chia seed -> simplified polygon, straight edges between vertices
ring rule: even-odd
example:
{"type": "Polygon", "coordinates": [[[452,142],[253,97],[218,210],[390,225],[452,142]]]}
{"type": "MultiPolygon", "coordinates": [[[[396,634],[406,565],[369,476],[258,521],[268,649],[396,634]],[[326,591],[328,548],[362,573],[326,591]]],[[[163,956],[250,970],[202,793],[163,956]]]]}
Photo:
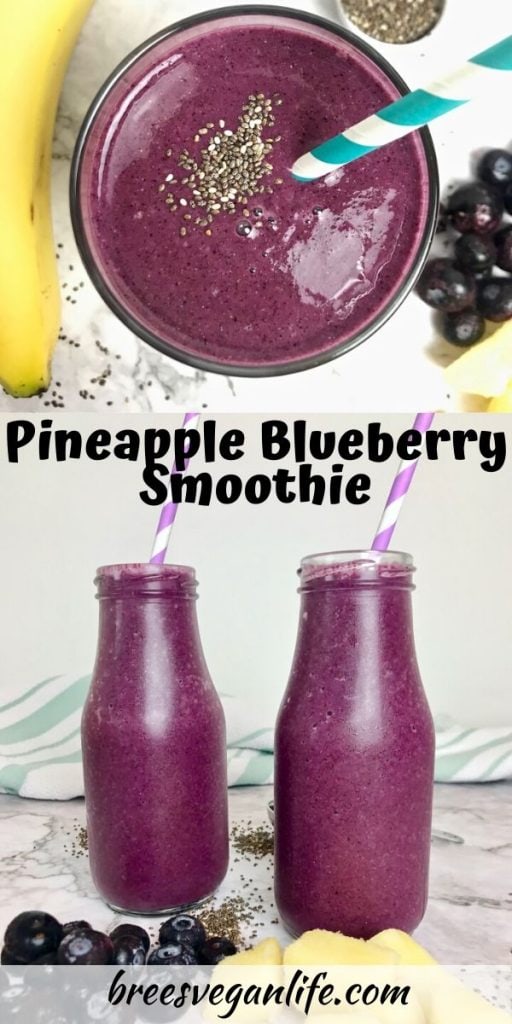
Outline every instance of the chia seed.
{"type": "Polygon", "coordinates": [[[407,43],[421,38],[430,32],[438,22],[444,6],[444,0],[342,0],[342,5],[347,15],[357,27],[368,35],[387,43],[407,43]]]}
{"type": "Polygon", "coordinates": [[[257,859],[273,854],[274,848],[274,835],[272,830],[265,826],[261,825],[254,827],[250,827],[251,823],[249,822],[247,827],[240,825],[233,826],[231,836],[234,849],[245,856],[255,857],[257,859]]]}
{"type": "MultiPolygon", "coordinates": [[[[187,172],[187,177],[181,178],[181,185],[192,193],[194,198],[189,205],[204,208],[207,215],[216,216],[223,212],[234,213],[237,204],[245,207],[249,198],[266,191],[262,179],[272,173],[273,166],[268,159],[275,143],[275,139],[263,137],[264,129],[275,121],[272,112],[273,106],[281,97],[266,98],[263,93],[250,95],[242,108],[236,130],[224,129],[226,123],[222,119],[218,122],[223,134],[217,134],[213,121],[195,131],[193,138],[195,143],[202,143],[203,148],[193,156],[185,147],[179,155],[178,165],[187,172]],[[201,137],[207,135],[212,129],[214,134],[202,142],[201,137]]],[[[187,200],[182,197],[173,197],[172,213],[179,206],[187,206],[187,200]]],[[[250,234],[250,228],[237,228],[238,234],[250,234]]]]}

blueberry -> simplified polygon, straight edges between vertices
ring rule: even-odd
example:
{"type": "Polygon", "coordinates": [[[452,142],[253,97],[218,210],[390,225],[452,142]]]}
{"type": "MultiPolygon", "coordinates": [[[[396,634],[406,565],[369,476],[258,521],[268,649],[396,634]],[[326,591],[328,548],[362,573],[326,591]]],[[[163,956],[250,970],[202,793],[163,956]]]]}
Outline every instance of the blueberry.
{"type": "Polygon", "coordinates": [[[505,188],[504,196],[505,208],[509,214],[512,214],[512,184],[510,184],[505,188]]]}
{"type": "Polygon", "coordinates": [[[457,312],[474,304],[475,297],[475,284],[470,277],[456,267],[450,259],[435,259],[428,263],[421,276],[418,286],[418,293],[423,300],[435,309],[445,312],[457,312]]]}
{"type": "Polygon", "coordinates": [[[4,946],[1,951],[0,956],[0,965],[26,965],[27,961],[16,957],[4,946]]]}
{"type": "Polygon", "coordinates": [[[147,962],[148,964],[164,966],[170,965],[185,966],[194,965],[198,963],[197,957],[194,951],[185,944],[172,942],[159,946],[154,949],[149,956],[147,962]]]}
{"type": "Polygon", "coordinates": [[[448,203],[448,213],[455,229],[461,233],[473,232],[479,234],[486,234],[494,232],[499,226],[502,217],[504,205],[503,200],[496,190],[483,183],[468,183],[457,188],[450,197],[448,203]]]}
{"type": "Polygon", "coordinates": [[[63,936],[69,934],[73,932],[86,930],[87,931],[92,930],[92,926],[87,921],[81,920],[66,922],[62,927],[63,932],[63,936]]]}
{"type": "Polygon", "coordinates": [[[32,961],[32,966],[47,965],[57,965],[57,951],[46,954],[34,961],[32,961]]]}
{"type": "Polygon", "coordinates": [[[150,937],[146,930],[140,926],[129,922],[125,922],[115,927],[110,934],[110,938],[114,944],[122,937],[128,936],[137,938],[143,947],[145,952],[147,953],[150,947],[150,937]]]}
{"type": "Polygon", "coordinates": [[[493,277],[479,283],[477,295],[477,307],[480,313],[488,320],[495,322],[502,322],[512,318],[512,279],[493,277]]]}
{"type": "Polygon", "coordinates": [[[4,938],[4,945],[11,955],[22,962],[31,962],[49,952],[56,950],[62,938],[62,926],[54,917],[47,913],[35,911],[22,912],[14,918],[7,927],[4,938]]]}
{"type": "Polygon", "coordinates": [[[117,965],[143,965],[146,961],[146,951],[143,944],[138,936],[129,934],[120,936],[113,941],[114,956],[113,957],[113,963],[117,965]]]}
{"type": "Polygon", "coordinates": [[[184,943],[195,949],[202,945],[206,939],[206,932],[204,927],[198,919],[190,915],[182,914],[178,914],[170,918],[161,925],[159,932],[159,939],[160,945],[165,945],[168,943],[184,943]]]}
{"type": "Polygon", "coordinates": [[[495,242],[497,253],[497,257],[496,261],[498,266],[505,271],[512,273],[512,225],[508,225],[500,230],[495,237],[495,242]]]}
{"type": "Polygon", "coordinates": [[[493,273],[493,267],[486,267],[478,271],[474,271],[471,276],[477,284],[478,282],[489,278],[493,273]]]}
{"type": "Polygon", "coordinates": [[[449,224],[449,219],[447,214],[447,210],[445,204],[441,203],[439,207],[438,217],[436,229],[436,233],[443,233],[447,231],[449,224]]]}
{"type": "Polygon", "coordinates": [[[468,273],[485,273],[489,271],[496,261],[496,247],[491,237],[471,233],[467,233],[458,238],[455,245],[455,255],[457,267],[468,273]]]}
{"type": "Polygon", "coordinates": [[[236,947],[227,937],[214,937],[207,940],[202,946],[199,951],[199,959],[200,963],[213,965],[217,964],[226,957],[233,955],[237,952],[236,947]]]}
{"type": "Polygon", "coordinates": [[[512,182],[512,154],[505,150],[501,149],[494,149],[485,153],[478,164],[478,177],[490,185],[504,188],[508,183],[512,182]]]}
{"type": "Polygon", "coordinates": [[[92,930],[83,930],[65,936],[59,946],[57,953],[58,964],[73,965],[102,965],[112,963],[113,955],[113,946],[109,937],[103,933],[92,930]]]}
{"type": "Polygon", "coordinates": [[[477,311],[468,309],[457,313],[447,314],[443,317],[442,326],[442,334],[445,339],[454,344],[463,347],[469,346],[477,342],[482,338],[485,331],[485,318],[477,311]]]}

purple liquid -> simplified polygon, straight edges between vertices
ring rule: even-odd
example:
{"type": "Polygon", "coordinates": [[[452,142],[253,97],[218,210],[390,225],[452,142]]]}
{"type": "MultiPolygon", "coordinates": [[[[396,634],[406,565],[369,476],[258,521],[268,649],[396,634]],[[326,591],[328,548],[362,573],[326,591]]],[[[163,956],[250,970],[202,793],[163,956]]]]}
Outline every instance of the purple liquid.
{"type": "Polygon", "coordinates": [[[212,894],[228,870],[228,844],[226,756],[224,714],[202,655],[195,611],[195,586],[193,569],[174,566],[127,565],[99,569],[100,636],[93,680],[81,723],[90,864],[95,886],[106,901],[117,909],[139,913],[157,913],[193,904],[212,894]]]}
{"type": "Polygon", "coordinates": [[[385,311],[416,263],[428,220],[429,178],[423,142],[418,135],[407,137],[313,185],[294,182],[288,169],[299,155],[393,100],[398,89],[369,57],[329,30],[295,19],[255,15],[232,17],[191,27],[159,43],[130,68],[106,99],[89,137],[82,167],[80,198],[88,244],[104,279],[119,303],[142,327],[187,356],[228,366],[269,368],[317,357],[352,340],[385,311]],[[281,136],[268,158],[273,170],[260,183],[273,189],[237,205],[234,215],[222,211],[206,230],[194,222],[204,211],[180,206],[180,199],[191,197],[177,159],[185,147],[196,157],[220,127],[235,130],[245,102],[255,92],[280,99],[273,109],[275,125],[262,131],[262,138],[281,136]],[[198,130],[209,123],[216,127],[196,141],[198,130]],[[178,208],[174,213],[165,200],[169,192],[178,208]]]}
{"type": "Polygon", "coordinates": [[[402,563],[388,564],[388,555],[377,568],[365,569],[361,562],[333,565],[313,561],[302,569],[301,623],[290,681],[282,703],[277,724],[275,798],[276,828],[276,901],[285,925],[295,934],[317,927],[365,938],[391,927],[412,932],[422,920],[427,904],[434,752],[433,724],[416,663],[410,599],[411,567],[402,563]]]}

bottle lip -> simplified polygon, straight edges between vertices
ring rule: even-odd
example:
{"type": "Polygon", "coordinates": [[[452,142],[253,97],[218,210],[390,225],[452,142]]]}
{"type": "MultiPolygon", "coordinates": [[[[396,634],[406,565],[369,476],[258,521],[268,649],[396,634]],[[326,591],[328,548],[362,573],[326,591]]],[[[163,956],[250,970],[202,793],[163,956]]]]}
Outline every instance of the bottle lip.
{"type": "Polygon", "coordinates": [[[415,569],[412,556],[406,552],[394,551],[360,550],[346,550],[311,554],[302,558],[298,572],[301,589],[324,586],[342,586],[371,584],[406,585],[411,586],[411,577],[415,569]]]}
{"type": "Polygon", "coordinates": [[[179,577],[183,578],[187,577],[191,580],[195,580],[196,576],[194,567],[179,564],[129,563],[113,563],[99,566],[96,573],[97,577],[115,579],[149,577],[154,578],[159,576],[167,578],[174,577],[179,577]]]}
{"type": "Polygon", "coordinates": [[[137,593],[155,593],[195,594],[197,583],[195,569],[191,566],[175,564],[129,563],[114,563],[98,567],[94,581],[100,592],[100,596],[120,596],[137,593]]]}

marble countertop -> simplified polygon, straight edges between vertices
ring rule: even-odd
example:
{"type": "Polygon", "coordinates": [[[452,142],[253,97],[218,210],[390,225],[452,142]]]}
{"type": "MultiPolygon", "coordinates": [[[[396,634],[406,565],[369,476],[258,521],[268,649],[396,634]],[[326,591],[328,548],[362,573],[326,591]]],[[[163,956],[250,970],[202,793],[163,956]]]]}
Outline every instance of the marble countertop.
{"type": "MultiPolygon", "coordinates": [[[[54,212],[64,300],[62,335],[55,355],[53,385],[45,395],[25,401],[0,394],[0,411],[18,413],[22,411],[45,412],[65,408],[75,411],[175,411],[193,407],[213,411],[317,411],[320,406],[345,411],[410,411],[416,408],[448,409],[454,405],[444,383],[442,368],[453,356],[453,348],[436,339],[429,310],[412,294],[393,318],[374,337],[355,350],[317,369],[279,378],[250,380],[200,372],[163,356],[135,338],[106,308],[82,270],[72,235],[67,200],[70,159],[79,126],[89,104],[104,79],[129,50],[170,21],[216,6],[207,0],[155,0],[142,5],[139,0],[97,0],[72,61],[62,98],[54,149],[54,212]]],[[[510,28],[508,4],[503,0],[486,0],[483,19],[480,6],[463,0],[447,0],[445,14],[431,36],[407,46],[377,45],[411,84],[420,84],[507,34],[510,28]]],[[[443,187],[454,179],[468,177],[470,156],[479,147],[504,145],[510,142],[499,97],[495,103],[474,104],[434,123],[433,130],[443,187]]],[[[345,20],[339,0],[296,0],[296,6],[338,21],[345,20]]],[[[241,0],[222,0],[236,7],[241,0]]]]}
{"type": "MultiPolygon", "coordinates": [[[[429,907],[416,936],[441,963],[511,965],[512,875],[512,783],[436,786],[429,907]]],[[[110,929],[120,920],[96,895],[89,873],[87,856],[80,847],[77,836],[86,819],[83,800],[63,802],[30,801],[4,795],[0,797],[0,934],[14,915],[26,909],[45,909],[63,920],[86,919],[99,928],[110,929]]],[[[250,944],[270,934],[285,942],[290,940],[278,922],[272,892],[272,855],[255,858],[233,852],[227,878],[216,896],[216,904],[233,895],[242,895],[250,908],[255,908],[253,921],[242,926],[244,940],[250,944]]],[[[268,824],[266,805],[271,796],[271,787],[247,787],[230,790],[231,826],[251,822],[253,826],[268,824]]],[[[150,931],[155,935],[158,921],[149,918],[150,931]]]]}

